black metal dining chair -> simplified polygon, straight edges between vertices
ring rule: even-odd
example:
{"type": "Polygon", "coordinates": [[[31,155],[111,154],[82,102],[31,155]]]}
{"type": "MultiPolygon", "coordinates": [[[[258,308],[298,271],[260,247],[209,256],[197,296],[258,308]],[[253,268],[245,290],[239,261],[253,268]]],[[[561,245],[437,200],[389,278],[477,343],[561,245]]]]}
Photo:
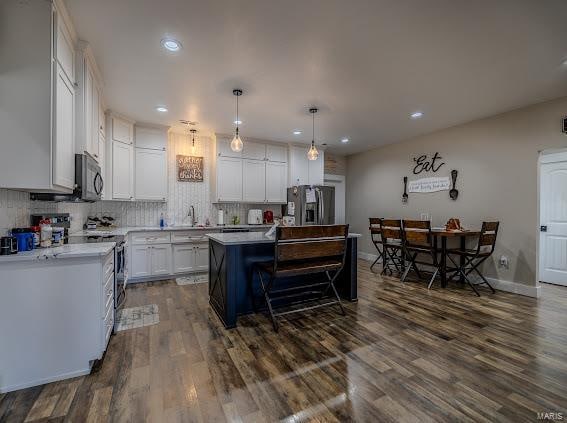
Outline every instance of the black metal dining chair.
{"type": "Polygon", "coordinates": [[[400,281],[404,282],[409,271],[413,269],[416,273],[419,279],[422,279],[420,270],[418,269],[417,264],[433,267],[434,271],[428,285],[429,290],[440,270],[440,265],[437,256],[437,249],[435,245],[434,238],[431,229],[431,225],[430,221],[411,220],[402,220],[403,232],[403,253],[407,261],[406,268],[400,281]],[[419,255],[429,257],[431,261],[426,261],[418,260],[419,255]]]}
{"type": "Polygon", "coordinates": [[[403,244],[402,221],[394,219],[380,219],[380,227],[383,256],[383,269],[381,273],[382,274],[389,272],[391,276],[393,273],[392,267],[398,272],[403,272],[404,267],[403,252],[403,244]]]}
{"type": "Polygon", "coordinates": [[[448,249],[447,256],[451,262],[455,265],[454,273],[449,280],[453,279],[458,275],[462,276],[479,298],[480,294],[474,285],[480,285],[485,284],[491,289],[492,293],[496,293],[494,289],[479,269],[479,266],[487,260],[494,252],[499,226],[499,221],[482,223],[481,231],[476,249],[448,249]],[[473,271],[481,278],[482,282],[473,284],[469,276],[473,271]],[[463,265],[459,259],[459,265],[455,259],[451,256],[456,256],[464,258],[463,265]]]}
{"type": "Polygon", "coordinates": [[[383,262],[384,254],[382,243],[380,228],[380,222],[381,218],[374,218],[370,217],[369,220],[369,228],[371,239],[371,241],[374,245],[378,253],[377,257],[374,261],[370,266],[370,270],[373,271],[373,268],[381,259],[383,262]]]}

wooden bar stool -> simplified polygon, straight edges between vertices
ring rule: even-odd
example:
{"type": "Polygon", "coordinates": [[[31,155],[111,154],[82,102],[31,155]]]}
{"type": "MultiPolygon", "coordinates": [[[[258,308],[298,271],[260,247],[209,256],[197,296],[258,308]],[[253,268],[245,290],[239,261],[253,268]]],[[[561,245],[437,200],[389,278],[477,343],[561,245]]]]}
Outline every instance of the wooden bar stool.
{"type": "Polygon", "coordinates": [[[324,226],[285,227],[277,227],[276,233],[274,261],[255,263],[255,266],[274,329],[277,333],[279,326],[275,317],[334,304],[338,304],[343,315],[346,315],[334,283],[344,266],[346,255],[348,231],[348,225],[326,225],[324,226]],[[299,298],[299,301],[287,302],[284,306],[314,301],[320,301],[330,293],[331,301],[281,312],[275,312],[274,301],[285,299],[299,298]],[[291,286],[276,287],[279,278],[285,278],[311,275],[319,273],[324,273],[326,280],[319,282],[307,279],[291,286]],[[315,294],[317,298],[305,300],[305,296],[315,294]],[[269,276],[265,282],[263,275],[269,276]]]}

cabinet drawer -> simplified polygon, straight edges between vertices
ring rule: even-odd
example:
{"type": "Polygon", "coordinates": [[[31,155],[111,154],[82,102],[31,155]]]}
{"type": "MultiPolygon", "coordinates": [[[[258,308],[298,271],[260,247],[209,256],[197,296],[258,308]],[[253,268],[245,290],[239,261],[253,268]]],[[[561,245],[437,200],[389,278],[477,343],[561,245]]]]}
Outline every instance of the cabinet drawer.
{"type": "Polygon", "coordinates": [[[205,231],[181,231],[172,233],[172,242],[175,243],[198,242],[203,242],[208,239],[205,235],[205,231]]]}
{"type": "Polygon", "coordinates": [[[110,309],[106,315],[103,322],[104,343],[105,350],[108,343],[108,341],[112,333],[114,325],[114,313],[113,309],[110,309]]]}
{"type": "Polygon", "coordinates": [[[106,283],[107,280],[109,275],[114,272],[114,253],[111,253],[106,259],[104,264],[103,267],[103,283],[106,283]]]}
{"type": "Polygon", "coordinates": [[[139,233],[134,233],[132,236],[132,244],[150,244],[167,243],[171,243],[170,236],[170,232],[141,232],[139,233]]]}
{"type": "Polygon", "coordinates": [[[111,311],[114,307],[114,284],[111,282],[106,288],[106,285],[103,294],[104,308],[103,312],[106,317],[110,309],[111,311]]]}

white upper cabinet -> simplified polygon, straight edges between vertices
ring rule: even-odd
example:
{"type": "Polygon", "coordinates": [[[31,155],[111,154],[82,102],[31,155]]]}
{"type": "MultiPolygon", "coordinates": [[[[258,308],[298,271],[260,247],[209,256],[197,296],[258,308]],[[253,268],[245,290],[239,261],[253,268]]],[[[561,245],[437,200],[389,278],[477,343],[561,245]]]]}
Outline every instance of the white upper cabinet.
{"type": "Polygon", "coordinates": [[[266,144],[266,158],[268,161],[279,162],[287,162],[287,145],[278,145],[266,144]]]}
{"type": "Polygon", "coordinates": [[[75,65],[74,63],[75,59],[75,50],[74,43],[69,32],[69,30],[63,20],[58,17],[56,25],[55,56],[57,61],[61,67],[61,68],[69,80],[74,84],[75,82],[75,71],[74,73],[75,65]]]}
{"type": "Polygon", "coordinates": [[[319,150],[319,155],[317,160],[312,161],[308,160],[308,185],[323,185],[324,177],[324,151],[319,150]]]}
{"type": "Polygon", "coordinates": [[[238,158],[226,157],[218,157],[216,164],[216,201],[226,201],[230,202],[235,201],[242,201],[242,170],[243,172],[242,160],[238,158]]]}
{"type": "Polygon", "coordinates": [[[265,177],[265,194],[266,202],[279,203],[285,203],[287,200],[287,164],[278,162],[266,162],[265,177]]]}
{"type": "Polygon", "coordinates": [[[167,143],[167,127],[161,127],[143,126],[136,124],[135,129],[135,144],[136,148],[141,148],[166,151],[167,143]]]}
{"type": "Polygon", "coordinates": [[[61,65],[57,65],[58,70],[57,74],[55,95],[56,113],[54,132],[55,137],[54,148],[53,184],[69,189],[73,189],[75,181],[74,174],[74,119],[71,118],[74,116],[74,87],[66,76],[61,65]]]}
{"type": "Polygon", "coordinates": [[[132,122],[120,117],[112,115],[110,121],[111,119],[111,140],[131,145],[133,144],[133,124],[132,122]]]}
{"type": "Polygon", "coordinates": [[[319,148],[319,156],[317,160],[313,161],[308,160],[307,153],[309,146],[291,146],[289,152],[289,178],[288,182],[289,186],[304,185],[322,185],[324,177],[324,152],[319,148]]]}
{"type": "Polygon", "coordinates": [[[242,181],[243,201],[248,202],[256,202],[260,203],[265,201],[266,187],[266,177],[265,173],[266,165],[265,161],[261,160],[243,160],[242,181]]]}
{"type": "Polygon", "coordinates": [[[242,152],[242,158],[246,159],[265,160],[266,156],[266,144],[259,143],[255,142],[247,141],[242,144],[244,144],[242,152]]]}
{"type": "Polygon", "coordinates": [[[133,146],[119,142],[112,142],[112,167],[111,171],[112,183],[112,199],[127,200],[131,200],[134,198],[133,179],[134,160],[133,155],[133,146]]]}
{"type": "Polygon", "coordinates": [[[165,201],[167,196],[167,161],[166,152],[161,150],[155,150],[135,147],[135,200],[144,200],[165,201]]]}
{"type": "Polygon", "coordinates": [[[230,148],[230,144],[233,138],[222,137],[218,137],[216,142],[217,148],[217,157],[233,157],[238,158],[242,157],[242,152],[235,152],[230,148]]]}

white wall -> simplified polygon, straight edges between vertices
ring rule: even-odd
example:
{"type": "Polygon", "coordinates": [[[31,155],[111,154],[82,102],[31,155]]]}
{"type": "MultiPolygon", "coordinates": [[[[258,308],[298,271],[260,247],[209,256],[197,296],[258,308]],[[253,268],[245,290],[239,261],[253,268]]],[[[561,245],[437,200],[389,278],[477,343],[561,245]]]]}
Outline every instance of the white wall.
{"type": "Polygon", "coordinates": [[[467,228],[479,228],[482,220],[498,219],[501,223],[495,254],[485,266],[485,273],[492,278],[534,286],[536,282],[537,198],[537,168],[538,150],[567,147],[567,137],[561,133],[561,120],[567,113],[567,97],[458,126],[347,157],[347,221],[351,224],[352,230],[363,234],[358,251],[374,254],[375,250],[370,242],[368,232],[368,217],[419,218],[421,213],[431,213],[433,225],[443,225],[451,217],[460,217],[467,228]],[[424,154],[431,155],[438,151],[446,164],[436,175],[448,176],[451,169],[457,169],[459,173],[457,184],[460,194],[457,201],[450,200],[447,191],[427,194],[410,194],[408,203],[402,205],[403,177],[408,176],[410,180],[419,178],[412,174],[412,158],[424,154]],[[510,258],[510,268],[498,266],[498,259],[502,254],[510,258]]]}

